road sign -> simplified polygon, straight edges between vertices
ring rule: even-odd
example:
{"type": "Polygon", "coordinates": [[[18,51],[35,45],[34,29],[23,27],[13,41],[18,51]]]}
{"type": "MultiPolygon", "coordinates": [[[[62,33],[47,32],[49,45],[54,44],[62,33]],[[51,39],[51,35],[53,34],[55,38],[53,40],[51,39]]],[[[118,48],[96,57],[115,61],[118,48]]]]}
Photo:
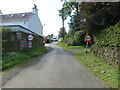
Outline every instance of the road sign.
{"type": "Polygon", "coordinates": [[[91,40],[91,36],[90,35],[86,35],[85,37],[85,41],[89,42],[91,40]]]}
{"type": "Polygon", "coordinates": [[[32,41],[28,41],[28,47],[31,48],[32,48],[32,41]]]}
{"type": "Polygon", "coordinates": [[[32,44],[28,44],[28,47],[31,48],[32,48],[32,44]]]}
{"type": "Polygon", "coordinates": [[[86,35],[84,41],[85,43],[86,41],[86,52],[87,54],[88,42],[91,43],[92,43],[92,39],[90,35],[86,35]]]}
{"type": "Polygon", "coordinates": [[[28,40],[31,41],[33,40],[33,35],[28,35],[28,40]]]}
{"type": "Polygon", "coordinates": [[[28,41],[28,44],[32,44],[32,41],[28,41]]]}

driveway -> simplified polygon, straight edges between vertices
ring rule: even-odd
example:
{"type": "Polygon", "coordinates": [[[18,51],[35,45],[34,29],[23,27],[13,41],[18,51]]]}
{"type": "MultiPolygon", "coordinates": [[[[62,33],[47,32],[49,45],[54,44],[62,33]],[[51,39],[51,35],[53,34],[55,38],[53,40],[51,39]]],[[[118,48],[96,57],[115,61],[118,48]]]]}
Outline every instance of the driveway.
{"type": "Polygon", "coordinates": [[[97,77],[88,69],[87,69],[79,63],[79,61],[75,59],[73,55],[68,51],[63,49],[63,48],[56,46],[55,43],[51,43],[53,44],[48,44],[45,46],[51,47],[54,49],[43,57],[41,58],[37,58],[37,62],[38,60],[40,61],[36,64],[28,66],[20,72],[10,80],[2,87],[6,88],[105,88],[107,87],[103,81],[97,77]]]}

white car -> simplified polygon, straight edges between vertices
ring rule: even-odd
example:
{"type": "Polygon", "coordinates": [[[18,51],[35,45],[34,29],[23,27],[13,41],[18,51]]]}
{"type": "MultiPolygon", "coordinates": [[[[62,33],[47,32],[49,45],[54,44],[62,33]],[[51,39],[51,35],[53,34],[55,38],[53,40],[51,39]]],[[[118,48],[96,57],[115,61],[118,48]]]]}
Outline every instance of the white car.
{"type": "Polygon", "coordinates": [[[58,39],[57,38],[53,38],[52,41],[58,41],[58,39]]]}

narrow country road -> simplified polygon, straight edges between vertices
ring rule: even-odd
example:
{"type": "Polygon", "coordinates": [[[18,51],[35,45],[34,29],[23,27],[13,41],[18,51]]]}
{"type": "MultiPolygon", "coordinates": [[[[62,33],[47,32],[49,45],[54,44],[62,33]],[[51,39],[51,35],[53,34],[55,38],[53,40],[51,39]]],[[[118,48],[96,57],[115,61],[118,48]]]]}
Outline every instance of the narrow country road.
{"type": "Polygon", "coordinates": [[[48,54],[41,58],[41,59],[36,65],[32,65],[24,69],[14,77],[6,83],[3,87],[6,88],[105,88],[107,87],[102,80],[101,81],[98,77],[94,76],[94,74],[84,67],[85,66],[80,65],[79,61],[75,59],[73,55],[68,51],[67,51],[62,48],[57,46],[54,43],[46,45],[55,49],[54,50],[48,53],[48,54]]]}

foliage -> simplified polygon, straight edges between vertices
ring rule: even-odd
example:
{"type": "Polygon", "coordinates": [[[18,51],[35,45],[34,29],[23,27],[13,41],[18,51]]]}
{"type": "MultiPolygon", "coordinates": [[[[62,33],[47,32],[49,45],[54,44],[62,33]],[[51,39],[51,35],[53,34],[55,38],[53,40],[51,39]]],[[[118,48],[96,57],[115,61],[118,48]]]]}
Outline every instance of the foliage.
{"type": "Polygon", "coordinates": [[[34,57],[40,56],[41,55],[47,52],[47,48],[45,47],[33,47],[35,48],[26,49],[21,52],[24,53],[33,58],[34,57]]]}
{"type": "Polygon", "coordinates": [[[59,42],[63,42],[63,38],[59,38],[58,42],[59,40],[59,42]]]}
{"type": "Polygon", "coordinates": [[[72,2],[64,2],[62,6],[61,10],[59,10],[59,16],[61,16],[65,21],[69,15],[71,17],[72,16],[72,12],[74,12],[74,14],[79,12],[79,6],[78,8],[79,4],[80,3],[72,2]]]}
{"type": "Polygon", "coordinates": [[[33,58],[40,56],[46,53],[48,52],[46,51],[48,51],[46,47],[39,47],[39,48],[25,49],[24,51],[20,52],[9,52],[5,54],[4,55],[2,59],[2,67],[1,66],[0,68],[2,68],[2,69],[3,71],[8,70],[12,68],[14,68],[24,64],[32,60],[33,60],[33,58]]]}
{"type": "Polygon", "coordinates": [[[82,30],[80,31],[75,32],[74,39],[73,37],[74,43],[74,45],[84,45],[85,44],[84,40],[84,36],[87,34],[82,30]]]}
{"type": "Polygon", "coordinates": [[[75,32],[68,32],[65,37],[64,41],[68,46],[72,44],[72,42],[74,35],[75,32]]]}
{"type": "Polygon", "coordinates": [[[85,23],[83,23],[85,27],[82,29],[86,30],[87,28],[88,32],[93,33],[99,32],[101,29],[108,27],[117,23],[120,19],[120,11],[119,13],[120,9],[120,2],[85,2],[80,4],[81,13],[80,15],[81,19],[82,19],[86,18],[87,22],[85,23]]]}
{"type": "Polygon", "coordinates": [[[82,30],[80,31],[78,31],[73,34],[72,32],[72,34],[70,33],[67,34],[65,38],[65,42],[66,42],[68,46],[73,46],[84,45],[85,44],[84,40],[84,36],[87,34],[82,30]]]}
{"type": "Polygon", "coordinates": [[[24,63],[31,60],[31,58],[25,54],[24,53],[15,52],[13,52],[17,54],[15,55],[11,55],[7,53],[5,57],[5,54],[2,59],[2,68],[1,66],[2,70],[3,71],[7,70],[11,68],[15,68],[16,66],[24,63]]]}
{"type": "Polygon", "coordinates": [[[11,39],[9,37],[10,31],[11,30],[6,27],[2,27],[2,38],[3,40],[7,39],[11,39]]]}
{"type": "Polygon", "coordinates": [[[28,42],[27,38],[28,34],[23,32],[13,32],[9,29],[6,27],[2,27],[2,57],[3,55],[2,62],[2,67],[0,67],[1,68],[4,70],[6,70],[10,68],[12,68],[25,63],[31,60],[32,60],[32,58],[36,57],[45,53],[46,53],[46,51],[47,49],[43,47],[39,47],[42,46],[43,46],[43,38],[39,36],[35,35],[34,34],[33,47],[34,48],[28,49],[28,42]]]}
{"type": "Polygon", "coordinates": [[[69,26],[70,30],[78,31],[81,30],[85,30],[89,33],[93,34],[95,33],[99,33],[100,30],[104,28],[108,27],[117,23],[120,19],[120,11],[119,13],[120,9],[120,2],[84,2],[80,3],[74,2],[65,2],[64,1],[63,6],[59,12],[60,15],[65,21],[68,16],[70,17],[70,19],[69,26]]]}
{"type": "Polygon", "coordinates": [[[67,24],[69,24],[69,28],[72,30],[77,31],[79,31],[81,26],[80,23],[80,18],[78,14],[74,15],[72,15],[72,16],[69,23],[67,24]]]}
{"type": "Polygon", "coordinates": [[[52,34],[50,36],[52,39],[54,35],[52,34]]]}
{"type": "Polygon", "coordinates": [[[11,30],[6,27],[2,27],[2,51],[3,53],[12,51],[16,51],[16,49],[18,49],[17,43],[18,45],[17,41],[18,42],[16,39],[12,40],[11,39],[11,35],[13,37],[15,33],[11,32],[11,30]],[[16,44],[15,45],[15,43],[16,43],[16,44]],[[14,47],[13,48],[13,46],[14,46],[14,47]]]}
{"type": "Polygon", "coordinates": [[[43,46],[43,37],[41,36],[34,35],[33,43],[33,47],[38,47],[43,46]]]}
{"type": "Polygon", "coordinates": [[[58,38],[63,38],[63,40],[66,34],[66,32],[65,28],[62,27],[62,29],[61,27],[58,35],[58,38]]]}
{"type": "Polygon", "coordinates": [[[120,21],[119,23],[113,26],[111,26],[108,28],[101,30],[99,34],[95,34],[94,37],[94,41],[96,45],[101,46],[116,46],[114,47],[119,46],[120,46],[120,21]]]}
{"type": "Polygon", "coordinates": [[[69,24],[70,29],[72,30],[79,31],[80,27],[79,21],[80,23],[80,17],[79,16],[80,14],[79,3],[73,2],[64,2],[63,4],[63,8],[62,6],[61,10],[59,10],[59,16],[62,16],[60,17],[64,20],[63,21],[67,19],[68,16],[71,18],[69,24]]]}

